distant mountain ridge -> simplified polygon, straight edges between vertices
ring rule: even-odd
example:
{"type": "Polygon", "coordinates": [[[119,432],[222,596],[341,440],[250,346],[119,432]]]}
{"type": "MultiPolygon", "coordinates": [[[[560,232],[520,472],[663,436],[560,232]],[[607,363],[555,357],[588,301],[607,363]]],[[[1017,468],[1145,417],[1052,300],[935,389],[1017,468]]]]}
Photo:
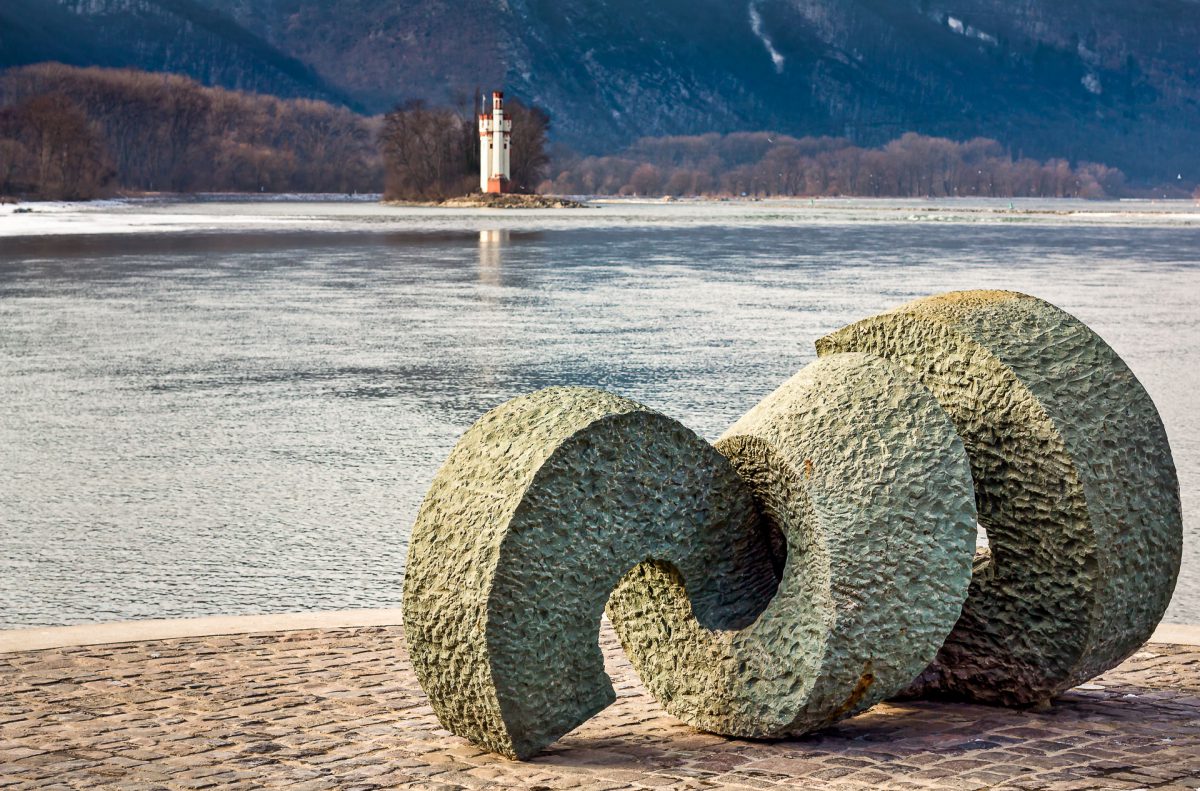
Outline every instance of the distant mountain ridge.
{"type": "Polygon", "coordinates": [[[276,95],[285,98],[305,97],[323,99],[362,109],[359,102],[350,94],[329,87],[312,68],[267,43],[222,12],[196,0],[4,0],[0,5],[0,68],[53,60],[70,65],[120,67],[185,74],[209,85],[276,95]]]}
{"type": "Polygon", "coordinates": [[[584,152],[608,152],[643,136],[772,129],[795,135],[835,135],[869,146],[911,131],[954,138],[992,137],[1024,155],[1107,162],[1145,181],[1200,182],[1200,3],[1195,0],[1094,0],[1083,4],[1044,0],[439,0],[8,0],[0,10],[0,63],[26,62],[82,36],[79,52],[54,55],[62,60],[180,71],[217,85],[338,100],[377,112],[407,98],[464,103],[476,88],[502,87],[549,110],[557,139],[584,152]],[[47,18],[43,29],[24,24],[21,47],[13,50],[5,16],[47,18]]]}

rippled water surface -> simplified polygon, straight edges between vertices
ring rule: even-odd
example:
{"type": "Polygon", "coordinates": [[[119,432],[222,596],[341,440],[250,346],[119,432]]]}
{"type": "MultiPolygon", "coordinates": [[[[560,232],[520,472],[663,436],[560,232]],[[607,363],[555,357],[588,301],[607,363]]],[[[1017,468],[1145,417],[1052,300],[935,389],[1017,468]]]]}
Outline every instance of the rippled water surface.
{"type": "Polygon", "coordinates": [[[457,437],[480,413],[512,396],[553,384],[592,385],[632,396],[711,438],[814,356],[812,341],[824,333],[917,296],[958,288],[1010,287],[1048,298],[1090,324],[1130,363],[1163,412],[1182,482],[1187,537],[1184,568],[1168,620],[1200,623],[1200,225],[1180,221],[1044,218],[1036,222],[934,221],[900,210],[881,216],[811,215],[799,207],[774,207],[747,220],[738,207],[628,207],[582,215],[503,215],[307,206],[302,218],[292,209],[197,207],[207,222],[104,235],[105,210],[87,215],[86,235],[21,237],[7,216],[0,237],[0,627],[151,617],[398,606],[408,532],[424,490],[457,437]]]}

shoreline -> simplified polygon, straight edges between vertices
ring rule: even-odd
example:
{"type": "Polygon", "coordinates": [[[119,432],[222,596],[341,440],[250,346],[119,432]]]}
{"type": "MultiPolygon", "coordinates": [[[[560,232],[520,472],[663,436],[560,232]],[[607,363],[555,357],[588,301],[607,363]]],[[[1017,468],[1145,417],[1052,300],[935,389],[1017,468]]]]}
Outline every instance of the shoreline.
{"type": "Polygon", "coordinates": [[[235,234],[268,233],[376,234],[500,230],[533,231],[644,227],[679,229],[702,227],[783,227],[885,225],[952,227],[1003,226],[1193,229],[1200,228],[1200,205],[1191,201],[1155,202],[1124,201],[949,199],[688,199],[668,201],[627,198],[573,196],[549,199],[549,205],[524,203],[516,210],[468,202],[460,204],[401,204],[341,196],[255,196],[203,198],[127,198],[90,202],[50,202],[0,205],[0,239],[46,240],[125,235],[235,234]],[[584,206],[591,211],[564,211],[553,206],[584,206]]]}
{"type": "MultiPolygon", "coordinates": [[[[0,629],[0,655],[53,649],[204,637],[393,626],[403,626],[401,610],[389,608],[231,616],[208,616],[192,618],[135,620],[64,626],[0,629]]],[[[1163,623],[1158,626],[1148,642],[1160,644],[1200,646],[1200,625],[1163,623]]]]}
{"type": "Polygon", "coordinates": [[[588,204],[565,196],[532,194],[483,194],[457,197],[431,201],[419,201],[399,199],[384,199],[380,201],[381,205],[402,208],[438,208],[461,209],[481,208],[486,209],[576,209],[590,208],[588,204]]]}
{"type": "Polygon", "coordinates": [[[319,203],[326,202],[430,207],[468,204],[481,206],[497,202],[532,200],[560,201],[588,204],[740,204],[773,203],[831,204],[861,202],[866,203],[945,204],[980,202],[997,203],[1070,203],[1092,205],[1117,204],[1142,205],[1189,205],[1200,208],[1200,197],[1114,197],[1092,198],[1037,196],[1006,197],[961,195],[943,196],[795,195],[754,196],[750,195],[632,195],[607,194],[507,193],[501,195],[474,194],[435,200],[386,199],[383,193],[255,192],[118,192],[107,196],[81,200],[73,200],[0,195],[0,205],[74,204],[81,205],[116,203],[319,203]]]}

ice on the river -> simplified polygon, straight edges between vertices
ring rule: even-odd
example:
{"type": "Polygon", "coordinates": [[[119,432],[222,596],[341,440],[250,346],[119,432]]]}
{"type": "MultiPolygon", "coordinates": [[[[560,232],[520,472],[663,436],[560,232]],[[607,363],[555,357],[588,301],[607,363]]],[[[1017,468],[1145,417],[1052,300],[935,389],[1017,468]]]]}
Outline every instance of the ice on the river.
{"type": "Polygon", "coordinates": [[[631,223],[667,227],[719,225],[742,227],[801,224],[896,223],[1032,224],[1037,225],[1200,225],[1200,201],[1096,201],[1029,199],[967,199],[881,200],[859,199],[685,200],[591,199],[589,209],[509,210],[387,206],[377,200],[378,196],[287,196],[225,200],[151,198],[96,201],[83,203],[52,202],[0,205],[0,237],[139,233],[271,231],[280,230],[345,231],[432,231],[461,229],[464,223],[483,222],[494,228],[545,230],[567,228],[624,226],[631,223]]]}

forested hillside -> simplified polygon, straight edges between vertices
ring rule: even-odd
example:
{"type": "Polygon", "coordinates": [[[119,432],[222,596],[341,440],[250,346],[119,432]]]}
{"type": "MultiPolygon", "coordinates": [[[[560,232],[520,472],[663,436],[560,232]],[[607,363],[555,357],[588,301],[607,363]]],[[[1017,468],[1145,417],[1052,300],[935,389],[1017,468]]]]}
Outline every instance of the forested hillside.
{"type": "Polygon", "coordinates": [[[294,0],[204,0],[280,50],[310,65],[323,79],[380,112],[399,97],[451,102],[477,87],[499,86],[550,111],[557,139],[586,154],[609,154],[641,137],[773,129],[792,136],[841,136],[858,146],[877,146],[911,132],[963,141],[980,136],[995,139],[1019,157],[1104,162],[1123,169],[1138,183],[1200,182],[1200,4],[1195,0],[1091,0],[1080,4],[1039,0],[576,0],[294,0]]]}
{"type": "Polygon", "coordinates": [[[643,137],[773,130],[797,137],[839,137],[858,147],[876,147],[910,132],[964,141],[979,137],[994,139],[1019,158],[1104,162],[1124,170],[1134,183],[1190,190],[1200,179],[1200,2],[1196,0],[1090,0],[1085,4],[1037,0],[547,0],[87,0],[8,0],[0,6],[0,65],[56,58],[70,63],[127,66],[188,74],[205,84],[340,102],[369,113],[383,113],[410,99],[456,107],[480,89],[500,88],[550,113],[555,140],[585,154],[609,155],[643,137]]]}

